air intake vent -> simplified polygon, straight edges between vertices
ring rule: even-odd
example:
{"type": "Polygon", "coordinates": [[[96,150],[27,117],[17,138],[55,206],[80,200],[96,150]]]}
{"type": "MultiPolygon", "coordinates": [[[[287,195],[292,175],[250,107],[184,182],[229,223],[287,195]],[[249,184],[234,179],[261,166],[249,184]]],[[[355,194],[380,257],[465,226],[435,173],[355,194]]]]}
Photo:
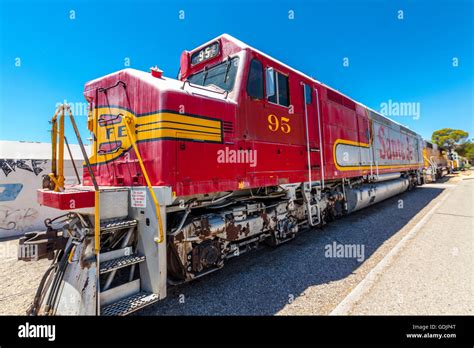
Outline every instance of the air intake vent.
{"type": "Polygon", "coordinates": [[[233,123],[232,122],[224,121],[223,122],[223,129],[224,133],[233,133],[234,131],[233,127],[233,123]]]}

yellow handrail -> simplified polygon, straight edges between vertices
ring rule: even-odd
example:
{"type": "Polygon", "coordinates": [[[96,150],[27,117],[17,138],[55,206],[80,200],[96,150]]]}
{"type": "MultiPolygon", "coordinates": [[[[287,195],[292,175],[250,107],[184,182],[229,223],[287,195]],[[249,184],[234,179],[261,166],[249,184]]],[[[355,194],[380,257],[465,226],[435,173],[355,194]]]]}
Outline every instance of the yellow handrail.
{"type": "MultiPolygon", "coordinates": [[[[68,114],[78,141],[92,181],[94,186],[95,217],[94,221],[95,245],[95,253],[99,255],[100,247],[100,189],[98,185],[93,172],[85,149],[69,105],[65,104],[62,104],[58,106],[52,119],[52,154],[51,173],[48,175],[50,179],[49,187],[56,192],[63,191],[65,182],[64,173],[64,154],[65,132],[65,119],[66,113],[68,114]],[[59,116],[59,135],[58,132],[58,114],[59,116]]],[[[70,160],[73,160],[72,155],[70,160]]]]}
{"type": "MultiPolygon", "coordinates": [[[[95,178],[95,176],[92,169],[79,132],[73,116],[71,111],[69,105],[63,103],[63,114],[65,109],[68,114],[82,153],[94,187],[94,230],[95,254],[98,255],[100,251],[100,189],[95,178]]],[[[63,127],[63,136],[64,134],[64,125],[63,127]]]]}
{"type": "Polygon", "coordinates": [[[126,127],[127,135],[135,152],[136,156],[138,160],[143,174],[145,178],[146,182],[154,203],[157,216],[158,220],[159,230],[159,236],[155,240],[156,243],[160,243],[164,241],[164,236],[162,223],[161,212],[160,206],[152,186],[147,172],[137,146],[136,144],[136,140],[132,131],[131,125],[133,121],[132,116],[126,115],[128,116],[124,116],[124,122],[126,127]]]}
{"type": "Polygon", "coordinates": [[[54,186],[54,191],[57,192],[64,190],[64,184],[65,180],[64,175],[64,105],[60,105],[57,109],[52,119],[52,168],[52,172],[48,175],[54,186]],[[58,122],[57,118],[59,114],[59,143],[58,140],[58,122]]]}
{"type": "Polygon", "coordinates": [[[94,250],[96,255],[99,255],[100,251],[100,190],[95,190],[94,193],[94,250]]]}

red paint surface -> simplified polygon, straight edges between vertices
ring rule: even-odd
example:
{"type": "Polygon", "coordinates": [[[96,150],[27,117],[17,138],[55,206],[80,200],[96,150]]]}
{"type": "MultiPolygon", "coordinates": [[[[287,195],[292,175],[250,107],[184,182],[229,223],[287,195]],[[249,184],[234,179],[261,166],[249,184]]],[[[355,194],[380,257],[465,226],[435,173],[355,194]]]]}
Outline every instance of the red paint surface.
{"type": "Polygon", "coordinates": [[[74,190],[69,188],[64,192],[56,192],[49,190],[41,189],[37,191],[37,199],[39,204],[57,209],[69,211],[74,209],[94,207],[94,193],[93,189],[86,191],[85,190],[79,191],[74,190]]]}

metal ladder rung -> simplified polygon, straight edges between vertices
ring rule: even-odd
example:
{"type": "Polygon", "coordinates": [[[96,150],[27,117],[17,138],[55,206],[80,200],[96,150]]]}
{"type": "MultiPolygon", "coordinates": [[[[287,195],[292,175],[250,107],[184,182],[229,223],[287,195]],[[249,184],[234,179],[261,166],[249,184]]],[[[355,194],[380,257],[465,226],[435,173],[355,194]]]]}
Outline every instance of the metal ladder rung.
{"type": "Polygon", "coordinates": [[[145,256],[139,255],[128,255],[100,263],[100,274],[103,274],[111,272],[118,269],[142,262],[145,260],[145,256]]]}
{"type": "Polygon", "coordinates": [[[103,221],[100,226],[101,232],[114,230],[119,229],[123,229],[136,226],[138,222],[134,219],[119,219],[121,220],[114,219],[116,220],[103,221]]]}
{"type": "Polygon", "coordinates": [[[159,296],[157,294],[146,292],[140,292],[133,295],[122,299],[118,301],[104,307],[101,311],[101,315],[108,316],[124,316],[143,308],[159,300],[159,296]]]}

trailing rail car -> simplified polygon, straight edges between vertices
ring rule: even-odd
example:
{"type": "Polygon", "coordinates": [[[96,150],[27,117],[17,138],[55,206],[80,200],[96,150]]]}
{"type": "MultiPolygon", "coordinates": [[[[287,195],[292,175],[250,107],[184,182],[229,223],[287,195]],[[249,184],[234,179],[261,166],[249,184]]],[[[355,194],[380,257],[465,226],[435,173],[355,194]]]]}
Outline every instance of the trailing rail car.
{"type": "Polygon", "coordinates": [[[448,161],[448,156],[446,152],[433,143],[425,140],[424,143],[423,153],[424,163],[424,169],[423,173],[424,177],[424,181],[429,182],[433,182],[440,178],[441,178],[450,172],[450,167],[448,161]]]}
{"type": "Polygon", "coordinates": [[[462,170],[463,170],[466,164],[468,164],[468,163],[467,159],[461,156],[455,151],[450,151],[450,152],[446,154],[447,162],[448,162],[448,166],[451,172],[462,170]]]}
{"type": "MultiPolygon", "coordinates": [[[[60,160],[37,193],[40,203],[67,212],[63,219],[47,223],[48,229],[41,235],[26,235],[19,246],[23,260],[49,256],[55,265],[45,276],[30,311],[35,314],[84,314],[125,315],[164,298],[169,286],[191,281],[222,268],[228,260],[263,244],[274,246],[290,241],[304,229],[320,227],[334,219],[364,208],[422,184],[424,163],[422,138],[416,133],[304,74],[226,34],[181,55],[178,79],[165,77],[157,67],[148,72],[125,69],[86,83],[84,95],[90,106],[88,127],[94,139],[92,155],[86,159],[82,186],[63,187],[60,160]]],[[[76,127],[68,106],[59,107],[53,119],[53,134],[59,145],[58,155],[53,141],[53,162],[62,152],[61,119],[68,116],[76,127]]]]}

